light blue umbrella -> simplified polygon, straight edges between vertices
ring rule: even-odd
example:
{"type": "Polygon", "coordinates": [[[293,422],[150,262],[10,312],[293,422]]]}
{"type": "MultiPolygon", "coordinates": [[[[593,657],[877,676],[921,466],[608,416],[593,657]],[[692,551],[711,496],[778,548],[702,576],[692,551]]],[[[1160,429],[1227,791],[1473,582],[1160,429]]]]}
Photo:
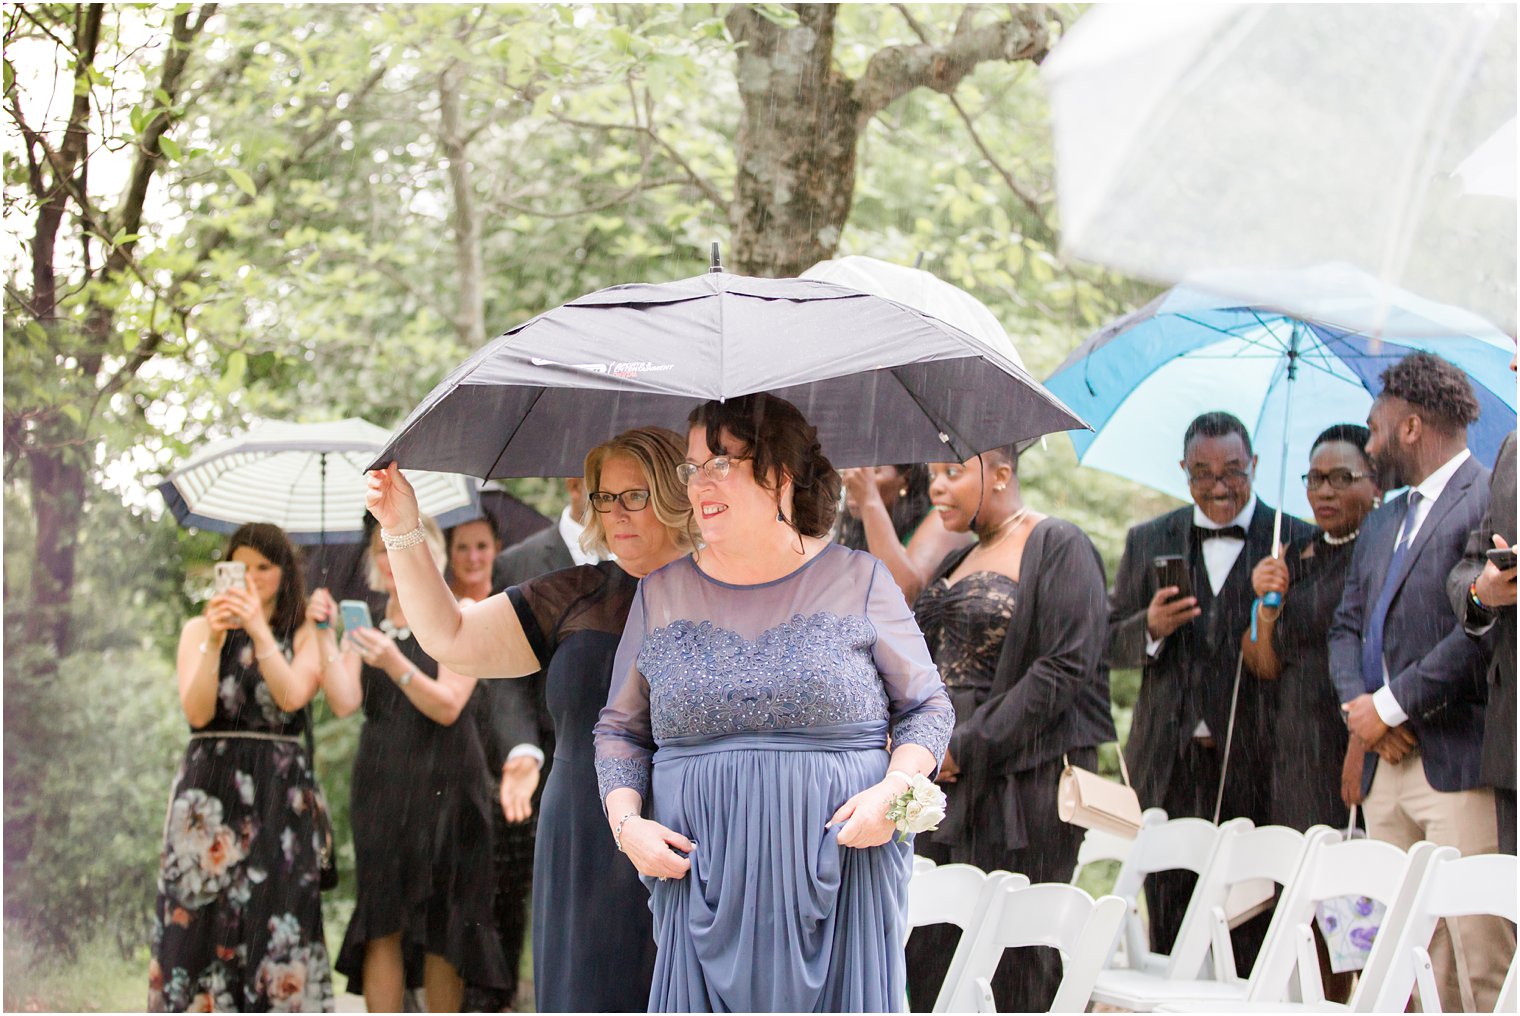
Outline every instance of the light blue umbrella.
{"type": "Polygon", "coordinates": [[[1232,412],[1248,426],[1259,458],[1255,487],[1291,514],[1310,518],[1307,496],[1298,476],[1306,471],[1312,440],[1330,424],[1365,421],[1383,370],[1414,350],[1431,351],[1467,372],[1481,406],[1481,417],[1469,430],[1469,447],[1490,467],[1504,435],[1516,427],[1516,384],[1508,365],[1516,347],[1512,339],[1477,316],[1397,290],[1377,338],[1372,330],[1380,312],[1376,281],[1349,266],[1333,265],[1302,271],[1218,275],[1175,287],[1141,310],[1115,321],[1085,341],[1046,383],[1048,389],[1095,428],[1070,434],[1080,463],[1141,482],[1186,501],[1190,497],[1180,465],[1182,436],[1190,420],[1211,409],[1232,412]],[[1287,305],[1313,311],[1292,316],[1276,308],[1287,305]]]}

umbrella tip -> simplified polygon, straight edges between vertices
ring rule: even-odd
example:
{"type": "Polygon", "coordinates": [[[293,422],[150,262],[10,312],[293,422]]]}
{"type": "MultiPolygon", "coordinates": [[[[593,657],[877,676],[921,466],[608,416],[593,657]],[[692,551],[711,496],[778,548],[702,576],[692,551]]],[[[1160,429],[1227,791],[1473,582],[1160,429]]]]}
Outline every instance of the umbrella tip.
{"type": "Polygon", "coordinates": [[[921,269],[925,254],[921,249],[916,255],[913,266],[914,269],[921,269]]]}
{"type": "Polygon", "coordinates": [[[719,241],[711,241],[710,250],[710,273],[720,273],[725,271],[721,262],[719,241]]]}

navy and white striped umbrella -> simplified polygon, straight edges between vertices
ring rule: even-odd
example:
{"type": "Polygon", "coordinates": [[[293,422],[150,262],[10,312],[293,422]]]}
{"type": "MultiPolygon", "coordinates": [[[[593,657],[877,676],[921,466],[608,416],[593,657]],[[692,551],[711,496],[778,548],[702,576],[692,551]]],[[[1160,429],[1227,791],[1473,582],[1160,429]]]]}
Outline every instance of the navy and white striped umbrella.
{"type": "MultiPolygon", "coordinates": [[[[267,422],[239,435],[206,445],[157,487],[181,525],[229,534],[248,521],[278,524],[296,544],[353,543],[362,539],[366,489],[365,470],[391,437],[386,430],[357,417],[324,423],[267,422]]],[[[460,474],[407,470],[406,475],[417,491],[421,509],[445,528],[481,516],[476,482],[460,474]]]]}

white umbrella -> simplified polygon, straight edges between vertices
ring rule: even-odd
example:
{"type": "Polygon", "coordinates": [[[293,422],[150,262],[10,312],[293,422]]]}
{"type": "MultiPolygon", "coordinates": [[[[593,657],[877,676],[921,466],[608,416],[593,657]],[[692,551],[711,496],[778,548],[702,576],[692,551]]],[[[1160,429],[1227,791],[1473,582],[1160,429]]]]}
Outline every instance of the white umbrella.
{"type": "Polygon", "coordinates": [[[1513,335],[1515,329],[1516,257],[1513,130],[1505,143],[1501,128],[1516,116],[1515,7],[1496,4],[1104,4],[1085,12],[1041,66],[1051,97],[1064,251],[1155,281],[1177,282],[1200,270],[1297,270],[1330,260],[1354,263],[1388,289],[1381,305],[1390,305],[1394,286],[1480,313],[1513,335]],[[1455,174],[1495,133],[1498,151],[1486,174],[1508,175],[1507,197],[1455,174]]]}
{"type": "Polygon", "coordinates": [[[801,274],[800,278],[821,280],[904,304],[954,326],[1002,353],[1020,366],[1025,366],[1013,342],[991,310],[972,294],[924,270],[900,265],[867,256],[851,255],[819,262],[801,274]]]}
{"type": "MultiPolygon", "coordinates": [[[[389,440],[389,432],[358,417],[322,423],[263,422],[242,434],[205,445],[157,487],[177,519],[184,526],[229,533],[248,522],[268,522],[280,526],[294,543],[352,543],[362,539],[366,489],[364,471],[389,440]]],[[[407,470],[406,475],[417,491],[421,510],[446,527],[481,516],[476,482],[460,474],[407,470]]]]}

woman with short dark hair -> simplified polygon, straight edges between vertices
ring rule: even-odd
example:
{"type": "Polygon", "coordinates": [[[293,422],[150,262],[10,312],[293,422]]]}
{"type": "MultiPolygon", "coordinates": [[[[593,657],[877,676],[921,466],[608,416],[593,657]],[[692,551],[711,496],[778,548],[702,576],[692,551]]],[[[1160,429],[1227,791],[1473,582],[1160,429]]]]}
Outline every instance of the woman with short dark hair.
{"type": "Polygon", "coordinates": [[[952,722],[950,704],[902,594],[879,560],[828,541],[841,483],[805,418],[786,401],[762,394],[704,404],[691,415],[685,460],[679,467],[702,539],[701,549],[643,577],[634,600],[614,667],[612,690],[596,728],[596,768],[612,836],[649,887],[658,949],[650,1011],[893,1011],[901,1008],[905,988],[903,954],[911,845],[895,841],[887,807],[917,777],[935,772],[952,722]]]}
{"type": "Polygon", "coordinates": [[[245,587],[221,590],[183,628],[176,662],[180,699],[192,736],[171,793],[154,915],[149,1004],[151,1011],[331,1011],[333,996],[319,897],[320,846],[316,816],[317,789],[306,742],[310,732],[307,706],[319,686],[319,665],[296,552],[281,529],[270,524],[247,524],[233,533],[222,560],[244,565],[245,587]]]}
{"type": "Polygon", "coordinates": [[[1381,500],[1381,492],[1365,449],[1369,434],[1367,427],[1344,423],[1327,429],[1316,438],[1304,479],[1318,532],[1288,546],[1279,558],[1264,557],[1252,571],[1252,583],[1258,598],[1276,591],[1283,598],[1278,608],[1257,603],[1254,628],[1242,637],[1245,667],[1256,677],[1275,686],[1276,705],[1271,768],[1271,822],[1303,831],[1318,823],[1344,829],[1350,806],[1360,802],[1364,751],[1359,742],[1348,751],[1348,735],[1329,670],[1328,635],[1362,523],[1381,500]]]}

